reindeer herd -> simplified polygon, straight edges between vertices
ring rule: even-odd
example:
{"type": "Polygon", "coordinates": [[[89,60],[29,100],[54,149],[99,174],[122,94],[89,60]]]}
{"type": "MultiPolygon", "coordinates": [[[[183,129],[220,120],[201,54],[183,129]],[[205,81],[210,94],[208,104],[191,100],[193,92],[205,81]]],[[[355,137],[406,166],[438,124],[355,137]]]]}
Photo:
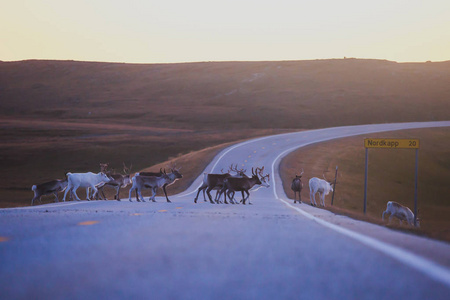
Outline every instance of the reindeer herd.
{"type": "Polygon", "coordinates": [[[193,202],[196,203],[200,192],[203,191],[204,201],[206,201],[205,194],[205,190],[211,204],[220,203],[220,198],[223,193],[224,197],[224,203],[227,204],[227,195],[230,203],[235,204],[234,198],[235,192],[241,192],[242,196],[240,203],[245,204],[246,200],[248,200],[250,195],[249,190],[253,188],[256,185],[266,187],[270,187],[269,182],[270,177],[269,174],[263,175],[264,167],[260,168],[252,169],[252,177],[249,177],[245,174],[246,170],[242,169],[238,170],[236,166],[231,165],[227,173],[223,173],[223,169],[221,174],[210,174],[204,173],[204,176],[202,184],[198,189],[197,194],[193,202]],[[214,202],[210,193],[210,192],[213,190],[217,190],[214,202]],[[229,172],[235,172],[234,176],[229,172]],[[246,197],[244,193],[248,194],[246,197]]]}
{"type": "MultiPolygon", "coordinates": [[[[152,192],[152,196],[148,198],[154,203],[158,189],[162,188],[167,202],[171,202],[168,197],[166,187],[183,177],[176,166],[170,166],[170,174],[161,168],[159,172],[140,172],[131,177],[131,165],[129,169],[124,165],[124,175],[108,171],[108,164],[100,164],[101,169],[100,173],[67,173],[64,180],[54,180],[41,184],[31,186],[34,193],[31,205],[38,201],[42,203],[40,198],[45,195],[53,194],[58,203],[58,193],[64,191],[63,201],[65,201],[68,194],[71,200],[81,201],[76,192],[78,188],[85,188],[87,200],[100,199],[107,200],[103,190],[105,186],[113,187],[116,191],[114,198],[120,202],[120,189],[132,184],[129,193],[129,201],[132,202],[132,194],[134,190],[137,202],[146,202],[141,191],[149,188],[152,192]]],[[[232,164],[226,173],[212,174],[204,173],[203,181],[197,192],[194,202],[196,204],[200,193],[203,192],[204,202],[208,201],[213,204],[219,203],[232,204],[251,204],[249,199],[251,190],[256,187],[269,187],[270,174],[263,174],[264,167],[252,168],[251,176],[246,175],[246,170],[237,168],[237,165],[232,164]],[[235,198],[236,192],[241,192],[242,199],[238,202],[235,198]],[[212,189],[217,192],[213,200],[211,193],[212,189]],[[223,194],[223,202],[220,200],[223,194]]],[[[318,192],[320,198],[320,205],[325,207],[325,196],[332,192],[334,183],[327,181],[324,175],[324,179],[314,177],[309,180],[310,205],[317,206],[315,196],[318,192]]],[[[411,225],[415,217],[409,208],[391,200],[382,215],[383,221],[386,214],[390,215],[389,222],[394,217],[411,225]]],[[[303,186],[301,179],[304,173],[303,168],[300,176],[296,174],[291,183],[291,188],[294,193],[294,205],[297,201],[302,204],[301,193],[303,186]]]]}
{"type": "MultiPolygon", "coordinates": [[[[116,189],[115,199],[120,201],[120,189],[132,184],[129,193],[129,201],[132,202],[132,192],[135,192],[137,202],[146,202],[141,190],[148,189],[152,190],[152,195],[148,200],[154,202],[158,189],[162,188],[167,202],[171,202],[168,197],[166,187],[172,184],[177,180],[183,177],[178,167],[170,166],[170,174],[161,168],[159,172],[138,172],[131,178],[131,165],[129,169],[124,165],[124,175],[112,172],[107,170],[108,164],[100,164],[101,171],[98,173],[86,172],[88,173],[66,173],[66,178],[62,180],[55,180],[37,185],[32,185],[32,191],[35,193],[30,205],[33,205],[37,201],[42,204],[41,200],[41,196],[53,194],[55,197],[55,202],[58,202],[58,193],[64,191],[63,202],[69,196],[71,200],[81,201],[77,194],[77,188],[86,188],[86,197],[88,201],[92,200],[107,199],[103,190],[106,185],[116,189]]],[[[251,178],[245,174],[245,169],[237,170],[237,166],[231,165],[227,173],[217,174],[204,174],[204,182],[198,189],[197,197],[193,200],[196,204],[200,192],[205,190],[209,197],[211,203],[222,203],[220,200],[222,193],[224,196],[224,203],[228,205],[227,196],[231,204],[239,203],[233,199],[236,192],[242,192],[242,199],[238,202],[245,205],[250,195],[249,190],[256,185],[269,187],[269,174],[263,175],[264,167],[253,169],[251,178]],[[215,200],[213,202],[210,192],[213,189],[218,191],[215,200]],[[229,173],[233,171],[237,173],[233,175],[229,173]]]]}

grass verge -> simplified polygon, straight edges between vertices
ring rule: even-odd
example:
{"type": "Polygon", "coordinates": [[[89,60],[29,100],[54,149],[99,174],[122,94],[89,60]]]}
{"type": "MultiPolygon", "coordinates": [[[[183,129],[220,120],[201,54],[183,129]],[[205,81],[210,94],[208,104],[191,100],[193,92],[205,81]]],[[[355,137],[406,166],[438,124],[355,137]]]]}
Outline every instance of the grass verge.
{"type": "Polygon", "coordinates": [[[450,128],[440,129],[417,129],[373,134],[330,141],[302,148],[288,155],[281,163],[281,172],[286,194],[293,199],[293,193],[290,189],[291,179],[304,168],[303,181],[302,200],[309,204],[309,189],[308,182],[310,178],[317,177],[322,178],[323,174],[330,181],[334,179],[335,167],[339,167],[334,206],[331,206],[331,194],[326,197],[326,209],[338,214],[347,215],[351,217],[401,230],[405,230],[442,240],[450,241],[450,204],[445,196],[449,194],[450,188],[448,182],[450,171],[450,128]],[[363,141],[364,137],[397,138],[419,138],[421,142],[419,154],[418,209],[421,222],[420,229],[411,228],[405,225],[398,225],[398,220],[394,219],[392,223],[381,222],[381,216],[386,207],[387,201],[396,201],[414,209],[414,183],[415,151],[406,149],[389,150],[381,149],[369,149],[369,155],[367,213],[363,215],[364,197],[364,173],[365,151],[363,141]]]}

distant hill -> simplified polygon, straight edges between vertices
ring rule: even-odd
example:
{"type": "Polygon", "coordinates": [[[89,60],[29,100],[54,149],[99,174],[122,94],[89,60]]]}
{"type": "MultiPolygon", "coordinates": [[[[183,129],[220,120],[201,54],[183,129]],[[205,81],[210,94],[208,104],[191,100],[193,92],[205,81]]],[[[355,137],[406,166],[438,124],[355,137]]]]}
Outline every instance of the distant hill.
{"type": "Polygon", "coordinates": [[[34,60],[14,62],[0,62],[0,117],[11,116],[30,119],[84,120],[160,127],[202,130],[225,128],[312,128],[370,123],[441,120],[450,119],[450,62],[402,63],[381,60],[335,59],[326,60],[267,62],[215,62],[172,64],[130,64],[91,62],[34,60]]]}

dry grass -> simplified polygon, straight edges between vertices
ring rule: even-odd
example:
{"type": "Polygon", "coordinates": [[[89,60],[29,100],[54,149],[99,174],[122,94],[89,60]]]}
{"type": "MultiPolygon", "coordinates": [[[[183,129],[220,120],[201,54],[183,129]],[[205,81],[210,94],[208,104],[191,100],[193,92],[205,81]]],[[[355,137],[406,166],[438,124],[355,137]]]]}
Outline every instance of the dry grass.
{"type": "MultiPolygon", "coordinates": [[[[369,154],[368,199],[366,216],[363,215],[364,183],[364,171],[365,151],[363,143],[363,136],[331,141],[306,147],[293,153],[284,159],[281,166],[285,191],[293,199],[293,193],[290,189],[290,183],[295,173],[304,168],[305,172],[303,178],[304,188],[302,192],[303,201],[309,202],[309,193],[308,180],[312,177],[321,177],[324,173],[328,180],[334,180],[335,166],[339,167],[338,183],[335,195],[334,206],[331,207],[331,195],[326,197],[327,208],[339,214],[343,214],[381,224],[381,214],[385,210],[387,201],[396,201],[414,209],[414,182],[415,150],[396,150],[370,149],[369,154]]],[[[450,174],[450,129],[427,129],[413,130],[367,135],[370,137],[417,138],[421,139],[421,147],[419,151],[419,168],[418,197],[419,217],[421,221],[421,229],[413,231],[435,238],[450,241],[450,204],[446,197],[450,192],[450,187],[447,182],[450,174]]],[[[388,226],[408,229],[407,226],[398,226],[398,220],[388,226]]]]}

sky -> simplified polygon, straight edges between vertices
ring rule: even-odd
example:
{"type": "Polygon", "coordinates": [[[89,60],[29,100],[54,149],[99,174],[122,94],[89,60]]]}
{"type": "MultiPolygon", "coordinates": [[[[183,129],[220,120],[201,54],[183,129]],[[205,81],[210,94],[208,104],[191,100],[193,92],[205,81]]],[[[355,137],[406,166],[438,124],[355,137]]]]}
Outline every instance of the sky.
{"type": "Polygon", "coordinates": [[[375,1],[357,0],[293,0],[229,0],[225,1],[203,0],[128,0],[124,1],[108,0],[0,0],[0,61],[13,61],[29,59],[46,59],[138,63],[166,63],[212,61],[269,61],[322,59],[351,57],[360,58],[383,59],[400,62],[450,61],[450,0],[379,0],[375,1]]]}

